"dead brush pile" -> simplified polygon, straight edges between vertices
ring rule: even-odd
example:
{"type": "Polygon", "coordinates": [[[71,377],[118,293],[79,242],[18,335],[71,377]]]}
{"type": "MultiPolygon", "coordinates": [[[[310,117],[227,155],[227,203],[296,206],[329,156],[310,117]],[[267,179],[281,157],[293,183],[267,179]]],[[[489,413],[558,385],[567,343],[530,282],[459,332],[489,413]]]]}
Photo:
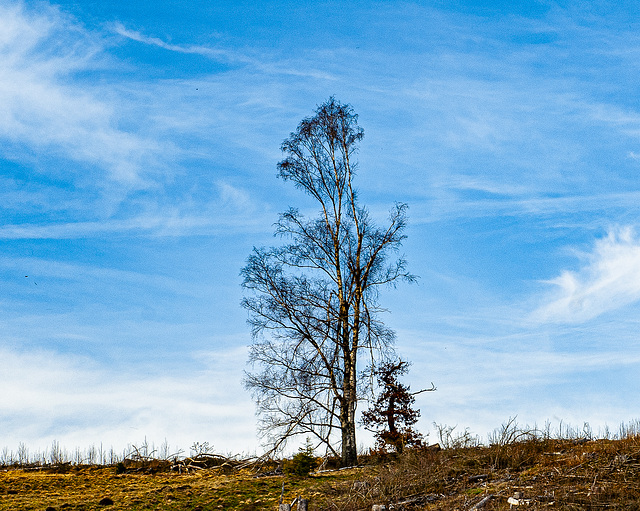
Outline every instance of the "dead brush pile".
{"type": "Polygon", "coordinates": [[[352,511],[370,509],[376,504],[386,505],[387,509],[472,510],[540,509],[589,510],[601,509],[640,510],[640,435],[618,440],[566,440],[524,437],[513,442],[488,446],[461,447],[436,451],[425,449],[409,450],[401,456],[373,456],[369,461],[371,469],[362,472],[362,480],[344,484],[341,493],[335,487],[327,490],[334,493],[326,508],[352,511]]]}

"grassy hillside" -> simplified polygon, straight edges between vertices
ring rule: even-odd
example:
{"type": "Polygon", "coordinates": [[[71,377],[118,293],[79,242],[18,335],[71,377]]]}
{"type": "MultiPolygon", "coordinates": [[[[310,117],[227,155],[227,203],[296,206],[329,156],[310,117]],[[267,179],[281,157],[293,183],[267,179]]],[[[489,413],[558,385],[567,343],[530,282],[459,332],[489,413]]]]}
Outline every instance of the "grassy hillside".
{"type": "Polygon", "coordinates": [[[374,504],[386,504],[392,509],[468,510],[545,509],[640,509],[640,436],[634,435],[618,440],[552,439],[518,434],[506,436],[492,446],[452,446],[446,449],[411,450],[401,456],[377,455],[362,457],[361,467],[313,474],[307,478],[273,473],[277,463],[243,465],[236,462],[227,462],[185,472],[179,473],[175,464],[155,460],[131,461],[119,466],[80,466],[67,464],[19,468],[6,466],[0,473],[0,510],[141,510],[145,509],[174,510],[277,510],[284,483],[284,502],[291,502],[297,495],[310,500],[310,510],[368,510],[374,504]]]}

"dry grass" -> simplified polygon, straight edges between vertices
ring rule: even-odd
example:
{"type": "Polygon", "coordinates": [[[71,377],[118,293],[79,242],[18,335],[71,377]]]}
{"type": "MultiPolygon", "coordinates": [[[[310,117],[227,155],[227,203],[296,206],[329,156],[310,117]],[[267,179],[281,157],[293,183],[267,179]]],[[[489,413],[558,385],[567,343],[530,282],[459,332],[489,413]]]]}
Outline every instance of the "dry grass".
{"type": "MultiPolygon", "coordinates": [[[[205,510],[231,509],[248,511],[276,508],[281,490],[281,478],[256,478],[246,471],[226,475],[212,469],[190,474],[158,473],[129,473],[116,475],[114,467],[75,467],[65,473],[56,473],[49,470],[30,471],[10,469],[0,474],[0,510],[7,510],[98,510],[144,510],[148,509],[167,510],[205,510]]],[[[292,481],[289,490],[295,490],[297,485],[292,481]]]]}
{"type": "Polygon", "coordinates": [[[636,436],[620,440],[600,440],[594,441],[527,438],[513,443],[450,449],[438,452],[412,451],[398,459],[388,461],[370,472],[368,491],[358,502],[344,502],[335,509],[368,509],[374,503],[394,504],[395,509],[464,510],[472,509],[483,500],[483,510],[504,510],[512,508],[508,498],[520,492],[520,508],[580,510],[601,509],[640,509],[640,437],[636,436]]]}
{"type": "Polygon", "coordinates": [[[497,435],[490,446],[456,446],[440,450],[409,450],[401,456],[377,455],[363,457],[363,466],[356,469],[321,473],[308,478],[275,475],[259,477],[259,473],[272,470],[274,466],[254,466],[246,468],[220,467],[208,468],[185,474],[161,470],[168,468],[160,464],[143,467],[129,466],[126,474],[116,474],[116,467],[75,466],[68,464],[28,470],[8,467],[0,473],[0,510],[141,510],[145,509],[200,510],[277,510],[283,482],[285,489],[285,501],[289,502],[299,495],[310,500],[310,510],[368,510],[374,504],[393,505],[392,509],[470,510],[484,501],[483,510],[505,510],[510,508],[508,498],[521,491],[522,506],[514,509],[562,509],[567,510],[640,509],[640,437],[634,432],[621,439],[593,440],[552,439],[517,430],[514,438],[503,428],[505,435],[497,435]]]}

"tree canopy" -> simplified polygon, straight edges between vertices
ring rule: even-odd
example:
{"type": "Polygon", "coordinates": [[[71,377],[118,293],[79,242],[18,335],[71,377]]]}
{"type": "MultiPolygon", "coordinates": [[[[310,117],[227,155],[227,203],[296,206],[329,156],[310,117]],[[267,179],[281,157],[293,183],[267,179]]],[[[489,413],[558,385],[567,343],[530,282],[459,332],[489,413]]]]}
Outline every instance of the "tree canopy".
{"type": "Polygon", "coordinates": [[[423,392],[436,390],[434,386],[414,393],[410,393],[410,387],[405,385],[398,381],[399,376],[406,374],[409,367],[408,361],[399,360],[385,362],[374,371],[380,390],[377,398],[370,408],[362,414],[362,423],[369,429],[374,432],[380,449],[392,446],[396,452],[401,453],[405,446],[420,447],[424,438],[413,427],[420,417],[420,411],[413,408],[415,401],[415,395],[423,392]]]}

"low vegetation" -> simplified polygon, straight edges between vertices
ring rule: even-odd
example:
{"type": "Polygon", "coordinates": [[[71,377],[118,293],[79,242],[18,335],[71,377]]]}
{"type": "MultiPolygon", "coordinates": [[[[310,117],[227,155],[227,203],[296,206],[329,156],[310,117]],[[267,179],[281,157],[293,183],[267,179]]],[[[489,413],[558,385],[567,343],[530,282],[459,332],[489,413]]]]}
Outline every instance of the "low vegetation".
{"type": "Polygon", "coordinates": [[[624,427],[615,435],[594,439],[588,427],[560,435],[519,426],[511,419],[490,437],[489,445],[484,445],[466,431],[456,435],[454,427],[438,426],[440,445],[418,448],[406,448],[402,454],[379,451],[360,456],[360,466],[341,470],[333,465],[337,460],[313,459],[307,448],[302,450],[294,458],[287,460],[244,460],[216,455],[205,449],[189,457],[160,459],[139,451],[115,464],[93,465],[66,462],[53,463],[5,464],[0,473],[0,510],[190,510],[277,510],[280,502],[291,502],[298,497],[308,499],[310,510],[370,510],[374,504],[385,504],[388,509],[473,510],[539,509],[589,510],[602,509],[640,509],[640,428],[637,422],[624,427]],[[318,469],[305,477],[304,472],[318,463],[318,469]]]}

